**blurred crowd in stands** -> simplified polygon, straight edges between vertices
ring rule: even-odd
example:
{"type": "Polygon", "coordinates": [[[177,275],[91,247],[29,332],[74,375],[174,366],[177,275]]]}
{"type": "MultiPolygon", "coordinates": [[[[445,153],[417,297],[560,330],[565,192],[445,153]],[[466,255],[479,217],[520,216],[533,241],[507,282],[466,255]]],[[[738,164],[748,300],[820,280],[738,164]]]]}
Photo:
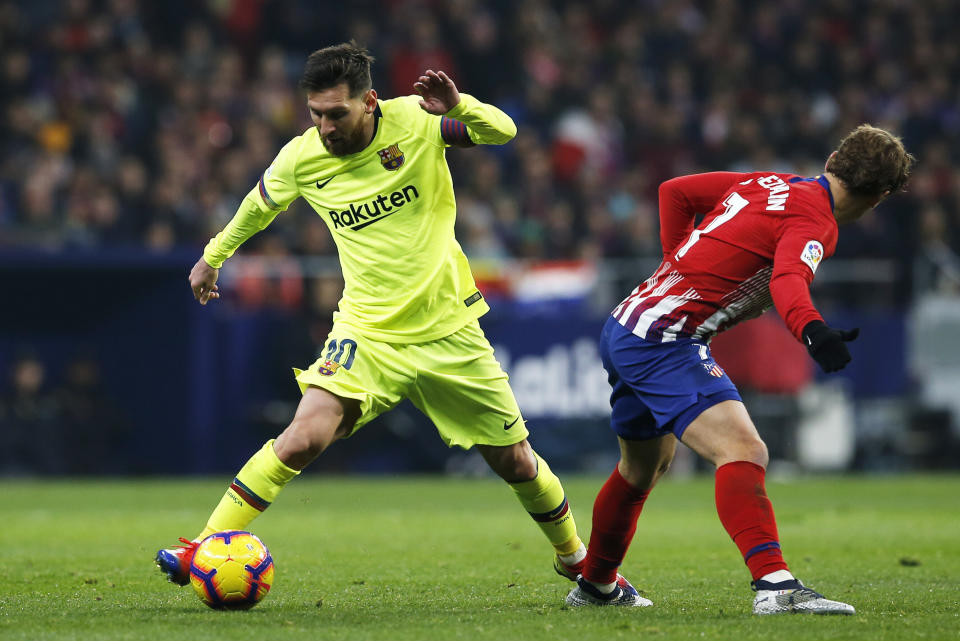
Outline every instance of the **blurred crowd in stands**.
{"type": "MultiPolygon", "coordinates": [[[[886,259],[895,265],[903,302],[924,291],[960,292],[960,14],[949,0],[487,0],[355,0],[335,3],[312,0],[0,0],[0,254],[125,248],[159,254],[201,248],[228,220],[282,145],[311,125],[297,84],[304,60],[315,49],[354,38],[375,55],[374,86],[382,99],[410,93],[416,77],[427,68],[447,70],[460,89],[506,110],[519,125],[518,137],[507,146],[449,150],[459,206],[458,236],[476,271],[503,260],[582,261],[659,257],[656,186],[672,176],[702,171],[768,169],[814,175],[844,134],[864,121],[896,131],[919,160],[908,192],[842,232],[837,257],[886,259]]],[[[258,287],[257,263],[239,264],[234,275],[237,296],[253,305],[299,310],[326,323],[339,297],[338,278],[301,278],[299,256],[334,258],[335,248],[323,221],[300,200],[240,252],[273,258],[280,267],[279,287],[258,287]]],[[[88,408],[82,399],[99,398],[97,363],[83,354],[65,370],[59,388],[47,383],[42,359],[24,352],[5,374],[0,423],[32,425],[7,451],[15,462],[18,450],[42,445],[44,425],[105,425],[104,438],[123,431],[124,422],[105,401],[88,408]]],[[[326,333],[323,322],[309,331],[316,345],[326,333]]],[[[67,463],[51,460],[43,465],[62,470],[67,463]]],[[[98,444],[71,444],[61,453],[98,444]]]]}
{"type": "MultiPolygon", "coordinates": [[[[920,160],[908,193],[842,235],[838,256],[912,258],[928,254],[937,265],[923,286],[955,286],[958,274],[954,254],[960,246],[960,82],[960,15],[949,0],[785,0],[781,2],[698,0],[498,0],[363,0],[334,4],[304,0],[168,0],[39,0],[28,3],[0,0],[0,246],[52,249],[132,245],[160,253],[178,246],[200,247],[225,224],[283,142],[311,125],[297,83],[306,54],[317,48],[354,37],[375,55],[374,84],[382,98],[410,93],[413,80],[425,68],[445,69],[463,90],[502,107],[517,120],[520,135],[507,147],[450,151],[459,201],[459,238],[472,260],[515,258],[562,260],[658,255],[656,186],[671,176],[698,171],[771,169],[814,175],[844,133],[864,121],[896,131],[920,160]]],[[[333,255],[335,250],[324,224],[301,201],[244,251],[275,255],[333,255]]]]}
{"type": "Polygon", "coordinates": [[[29,351],[23,351],[14,358],[6,380],[0,386],[0,429],[4,436],[4,445],[0,452],[0,475],[24,473],[106,473],[124,471],[128,463],[117,457],[103,456],[113,448],[121,449],[131,436],[130,422],[104,388],[97,355],[80,351],[73,355],[59,377],[51,377],[43,358],[29,351]]]}

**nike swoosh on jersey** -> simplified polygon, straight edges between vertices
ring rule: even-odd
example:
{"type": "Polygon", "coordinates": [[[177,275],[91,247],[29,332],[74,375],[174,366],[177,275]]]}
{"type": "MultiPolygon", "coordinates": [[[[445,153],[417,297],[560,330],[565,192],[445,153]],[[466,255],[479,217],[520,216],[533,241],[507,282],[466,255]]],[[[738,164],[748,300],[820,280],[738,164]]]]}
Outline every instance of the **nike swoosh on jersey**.
{"type": "Polygon", "coordinates": [[[396,211],[388,213],[364,223],[348,228],[353,231],[362,229],[368,226],[386,218],[393,215],[396,211]]]}
{"type": "Polygon", "coordinates": [[[520,417],[520,415],[518,415],[512,422],[508,424],[504,423],[504,430],[508,430],[514,426],[518,421],[520,417]]]}
{"type": "Polygon", "coordinates": [[[316,186],[318,190],[321,189],[329,183],[335,176],[332,176],[322,183],[319,181],[316,182],[316,186]]]}

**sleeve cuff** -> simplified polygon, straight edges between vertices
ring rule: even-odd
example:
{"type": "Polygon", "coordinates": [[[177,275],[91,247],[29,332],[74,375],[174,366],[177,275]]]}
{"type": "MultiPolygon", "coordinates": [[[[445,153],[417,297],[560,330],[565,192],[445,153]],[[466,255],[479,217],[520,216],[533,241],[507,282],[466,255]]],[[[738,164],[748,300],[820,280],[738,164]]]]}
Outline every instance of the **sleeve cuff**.
{"type": "Polygon", "coordinates": [[[225,258],[219,258],[215,256],[215,251],[214,247],[215,243],[215,239],[211,239],[203,250],[203,260],[211,267],[215,269],[220,269],[225,261],[225,258]]]}
{"type": "Polygon", "coordinates": [[[449,118],[456,118],[465,114],[478,100],[469,94],[460,92],[460,102],[446,113],[445,116],[449,118]]]}

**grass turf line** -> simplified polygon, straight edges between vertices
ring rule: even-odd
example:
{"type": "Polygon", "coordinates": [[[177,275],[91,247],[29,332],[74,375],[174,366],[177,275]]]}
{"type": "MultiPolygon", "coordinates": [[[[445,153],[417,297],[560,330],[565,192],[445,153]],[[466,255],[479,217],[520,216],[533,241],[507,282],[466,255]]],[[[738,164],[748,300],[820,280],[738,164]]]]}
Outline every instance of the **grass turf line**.
{"type": "MultiPolygon", "coordinates": [[[[552,573],[550,548],[504,484],[497,481],[426,478],[300,478],[251,527],[270,547],[278,566],[274,587],[263,603],[250,612],[215,612],[204,607],[189,589],[166,584],[151,563],[155,549],[196,533],[225,487],[223,481],[142,481],[0,482],[0,639],[351,639],[588,639],[778,639],[944,639],[960,628],[959,476],[905,476],[877,478],[816,478],[769,483],[787,561],[799,577],[828,596],[855,604],[856,617],[750,617],[749,575],[714,514],[712,479],[667,479],[652,493],[622,572],[656,604],[649,609],[567,609],[562,600],[572,585],[552,573]]],[[[565,478],[565,485],[582,533],[588,533],[591,502],[603,479],[565,478]]]]}

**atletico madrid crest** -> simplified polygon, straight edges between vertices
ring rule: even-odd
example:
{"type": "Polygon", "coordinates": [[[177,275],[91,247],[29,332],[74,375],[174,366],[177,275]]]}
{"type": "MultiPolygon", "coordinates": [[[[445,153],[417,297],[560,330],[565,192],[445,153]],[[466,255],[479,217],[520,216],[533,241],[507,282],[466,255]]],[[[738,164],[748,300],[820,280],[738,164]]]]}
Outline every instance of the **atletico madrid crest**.
{"type": "Polygon", "coordinates": [[[340,366],[340,364],[330,359],[326,359],[318,368],[318,373],[324,376],[331,376],[336,373],[340,366]]]}
{"type": "Polygon", "coordinates": [[[398,144],[394,144],[387,148],[379,150],[377,153],[380,158],[381,164],[386,170],[393,171],[399,169],[404,161],[404,155],[399,148],[398,144]]]}
{"type": "Polygon", "coordinates": [[[703,366],[709,375],[719,378],[723,378],[724,374],[723,370],[715,363],[702,363],[703,366]]]}

